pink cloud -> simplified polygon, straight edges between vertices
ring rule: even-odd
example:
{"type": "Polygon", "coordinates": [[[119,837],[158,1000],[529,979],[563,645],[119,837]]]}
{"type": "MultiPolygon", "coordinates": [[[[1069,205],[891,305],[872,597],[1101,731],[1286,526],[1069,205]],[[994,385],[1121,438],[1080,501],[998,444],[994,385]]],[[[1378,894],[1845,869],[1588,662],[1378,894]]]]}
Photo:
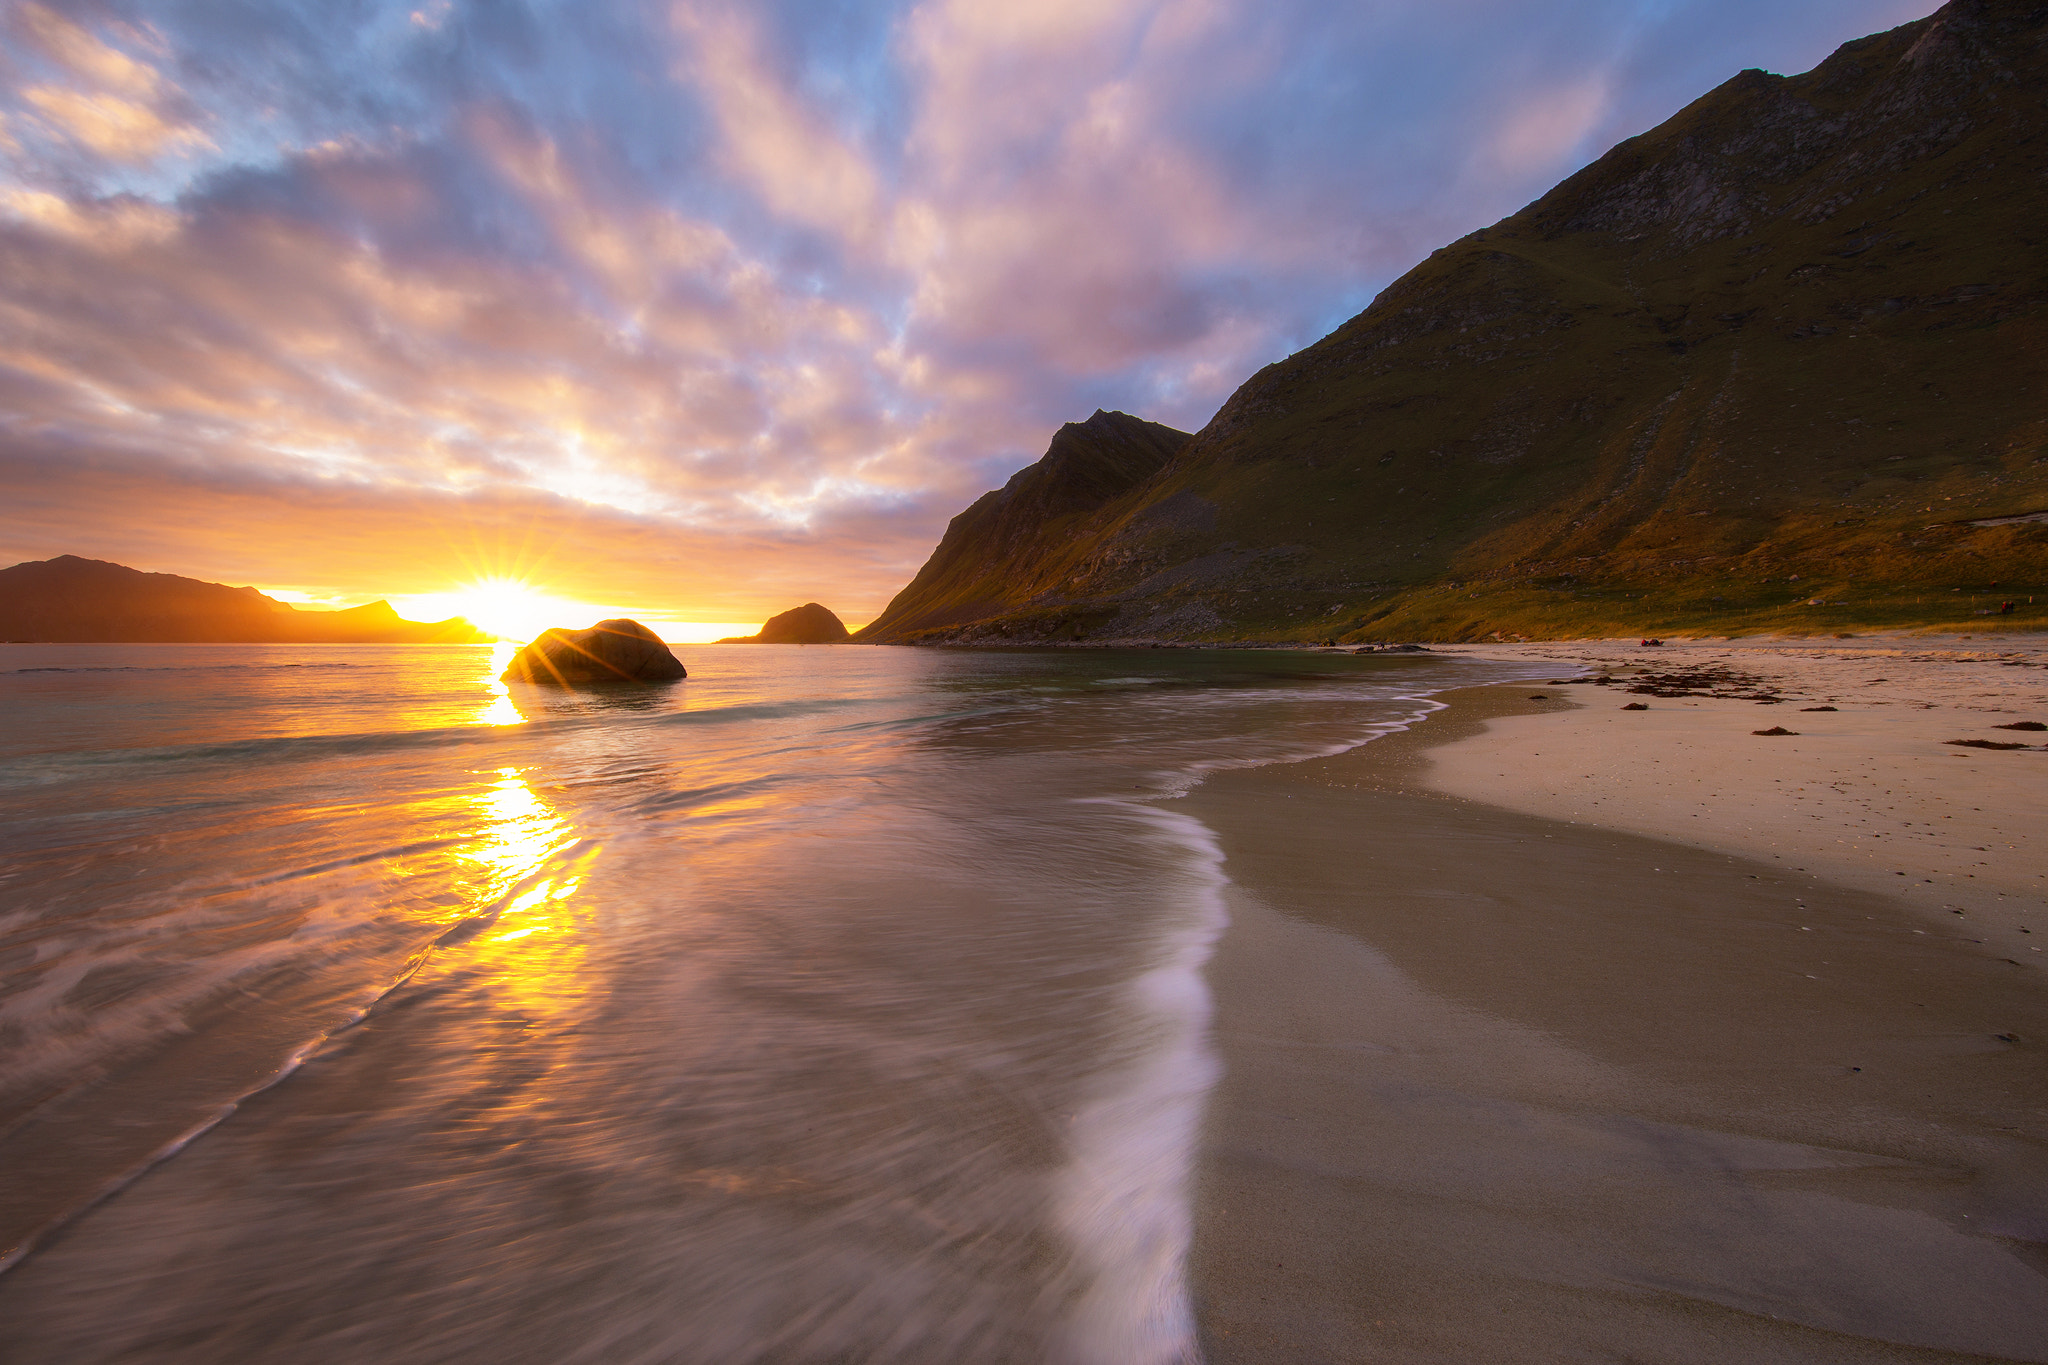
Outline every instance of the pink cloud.
{"type": "MultiPolygon", "coordinates": [[[[209,137],[186,119],[191,103],[174,83],[165,79],[156,67],[107,42],[44,5],[25,2],[12,14],[12,29],[59,70],[60,80],[30,84],[21,90],[21,99],[47,129],[69,138],[98,155],[121,162],[147,162],[162,155],[212,147],[209,137]]],[[[125,26],[121,35],[132,44],[144,45],[146,35],[125,26]]]]}

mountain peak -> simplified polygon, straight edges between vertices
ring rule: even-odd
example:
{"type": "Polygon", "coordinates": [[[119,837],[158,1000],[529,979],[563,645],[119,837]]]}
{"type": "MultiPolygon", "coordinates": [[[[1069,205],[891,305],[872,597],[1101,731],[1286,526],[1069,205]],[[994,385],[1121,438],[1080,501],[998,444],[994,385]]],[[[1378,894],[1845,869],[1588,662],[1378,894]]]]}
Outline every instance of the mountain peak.
{"type": "Polygon", "coordinates": [[[1056,432],[1042,459],[1014,474],[1002,489],[986,494],[953,520],[929,563],[874,621],[853,637],[859,640],[893,639],[907,632],[949,627],[1014,608],[1050,589],[1063,568],[1059,546],[1093,515],[1158,474],[1190,439],[1189,434],[1118,411],[1098,410],[1085,421],[1066,423],[1056,432]]]}

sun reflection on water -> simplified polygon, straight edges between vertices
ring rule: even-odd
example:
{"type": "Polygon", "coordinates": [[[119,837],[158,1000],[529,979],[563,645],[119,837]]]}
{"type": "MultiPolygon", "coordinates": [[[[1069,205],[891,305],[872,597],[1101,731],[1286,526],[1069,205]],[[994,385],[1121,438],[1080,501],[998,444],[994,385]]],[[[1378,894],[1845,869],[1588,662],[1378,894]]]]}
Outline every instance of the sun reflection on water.
{"type": "Polygon", "coordinates": [[[488,929],[469,942],[470,963],[489,972],[495,993],[507,1008],[530,1013],[560,1008],[580,993],[580,971],[588,948],[580,932],[590,916],[578,894],[596,849],[579,845],[570,824],[540,797],[516,768],[498,768],[495,781],[475,797],[478,841],[466,852],[483,876],[481,905],[502,901],[488,929]]]}
{"type": "Polygon", "coordinates": [[[538,870],[549,857],[572,842],[568,825],[537,795],[516,768],[498,768],[497,779],[475,798],[481,818],[476,830],[480,841],[469,853],[488,873],[493,897],[501,895],[538,870]]]}
{"type": "Polygon", "coordinates": [[[521,646],[510,641],[500,641],[493,646],[488,657],[488,671],[482,680],[490,695],[490,701],[476,716],[476,723],[493,726],[505,726],[523,723],[524,717],[512,701],[507,686],[500,678],[521,646]]]}
{"type": "Polygon", "coordinates": [[[544,933],[559,933],[573,927],[573,918],[566,912],[571,908],[555,904],[569,899],[581,884],[582,877],[572,875],[557,881],[545,881],[520,897],[507,907],[499,922],[504,923],[510,917],[509,926],[485,936],[483,942],[506,943],[544,933]]]}

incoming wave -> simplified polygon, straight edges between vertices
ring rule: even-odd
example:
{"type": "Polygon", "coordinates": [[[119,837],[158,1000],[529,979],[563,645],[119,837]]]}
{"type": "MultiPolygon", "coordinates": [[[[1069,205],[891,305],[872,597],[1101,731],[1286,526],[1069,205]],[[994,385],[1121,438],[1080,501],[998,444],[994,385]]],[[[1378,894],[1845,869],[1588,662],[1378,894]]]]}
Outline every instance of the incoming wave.
{"type": "Polygon", "coordinates": [[[1146,824],[1151,838],[1172,848],[1185,877],[1186,912],[1161,938],[1153,963],[1128,983],[1126,1036],[1135,1042],[1134,1055],[1102,1078],[1072,1121],[1072,1159],[1054,1180],[1055,1219],[1085,1279],[1068,1320],[1066,1355],[1076,1365],[1194,1365],[1200,1358],[1184,1265],[1193,1232],[1189,1196],[1203,1106],[1221,1068],[1206,1039],[1212,1004],[1203,969],[1228,919],[1224,898],[1223,852],[1209,828],[1192,817],[1139,802],[1094,798],[1083,803],[1110,806],[1146,824]]]}

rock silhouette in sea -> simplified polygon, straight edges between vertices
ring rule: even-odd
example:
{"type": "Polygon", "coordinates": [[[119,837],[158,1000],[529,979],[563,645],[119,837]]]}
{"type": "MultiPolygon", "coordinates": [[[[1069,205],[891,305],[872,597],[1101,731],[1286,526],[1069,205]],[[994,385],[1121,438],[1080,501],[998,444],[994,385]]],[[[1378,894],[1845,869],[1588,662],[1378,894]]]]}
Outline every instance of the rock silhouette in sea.
{"type": "Polygon", "coordinates": [[[686,668],[651,630],[635,620],[619,618],[601,621],[585,631],[552,628],[524,647],[501,676],[503,681],[564,684],[629,681],[657,682],[686,678],[686,668]]]}
{"type": "Polygon", "coordinates": [[[831,611],[818,603],[812,602],[771,617],[756,635],[721,639],[718,643],[830,644],[848,641],[849,633],[841,620],[831,611]]]}

